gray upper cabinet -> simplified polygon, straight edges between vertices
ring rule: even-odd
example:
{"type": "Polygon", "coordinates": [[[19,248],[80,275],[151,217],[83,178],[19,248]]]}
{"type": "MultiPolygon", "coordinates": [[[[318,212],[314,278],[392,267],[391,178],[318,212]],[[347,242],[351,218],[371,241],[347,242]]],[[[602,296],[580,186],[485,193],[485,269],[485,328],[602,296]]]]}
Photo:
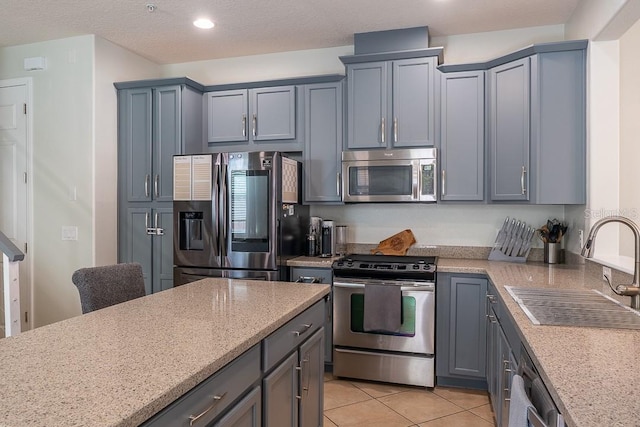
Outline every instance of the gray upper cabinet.
{"type": "Polygon", "coordinates": [[[529,200],[529,164],[530,100],[530,58],[524,58],[489,70],[490,104],[489,133],[490,137],[491,169],[491,200],[496,201],[504,200],[513,201],[529,200]]]}
{"type": "Polygon", "coordinates": [[[433,146],[435,142],[435,73],[436,57],[425,57],[388,61],[368,62],[347,64],[347,149],[358,149],[433,146]]]}
{"type": "Polygon", "coordinates": [[[534,55],[497,66],[489,70],[489,108],[490,196],[492,201],[526,201],[537,204],[582,204],[586,201],[586,42],[582,48],[569,48],[558,51],[543,51],[534,55]]]}
{"type": "Polygon", "coordinates": [[[296,140],[296,87],[292,85],[249,89],[241,89],[222,91],[207,92],[208,139],[209,143],[248,142],[291,140],[296,140]]]}
{"type": "Polygon", "coordinates": [[[343,136],[342,117],[342,96],[343,86],[342,82],[326,83],[304,85],[305,112],[304,133],[304,203],[310,203],[341,202],[341,179],[340,175],[341,156],[343,136]]]}
{"type": "Polygon", "coordinates": [[[194,82],[184,79],[170,79],[169,81],[135,82],[115,83],[118,89],[118,258],[120,262],[137,262],[142,263],[147,293],[152,293],[172,287],[173,279],[172,219],[173,181],[173,155],[203,152],[202,93],[194,82]]]}
{"type": "Polygon", "coordinates": [[[440,112],[441,176],[440,201],[484,201],[484,184],[485,120],[485,71],[467,71],[467,72],[440,73],[440,90],[441,108],[440,112]]]}
{"type": "Polygon", "coordinates": [[[208,142],[225,142],[248,141],[247,125],[248,115],[248,95],[247,90],[231,90],[227,91],[214,92],[208,94],[208,142]]]}

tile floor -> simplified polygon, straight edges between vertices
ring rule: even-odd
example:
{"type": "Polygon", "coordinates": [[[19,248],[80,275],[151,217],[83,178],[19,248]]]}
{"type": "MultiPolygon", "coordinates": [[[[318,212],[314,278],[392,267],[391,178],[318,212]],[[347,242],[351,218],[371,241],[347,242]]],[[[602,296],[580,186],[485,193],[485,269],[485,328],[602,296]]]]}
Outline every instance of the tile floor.
{"type": "Polygon", "coordinates": [[[454,427],[494,427],[493,415],[487,393],[482,391],[437,387],[433,389],[372,382],[338,379],[325,372],[324,397],[324,427],[454,427]]]}

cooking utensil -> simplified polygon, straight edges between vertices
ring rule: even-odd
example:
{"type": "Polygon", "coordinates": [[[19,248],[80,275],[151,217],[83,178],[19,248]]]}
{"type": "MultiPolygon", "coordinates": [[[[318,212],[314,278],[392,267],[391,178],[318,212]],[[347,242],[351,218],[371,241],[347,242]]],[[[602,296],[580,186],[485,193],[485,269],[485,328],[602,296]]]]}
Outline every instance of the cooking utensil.
{"type": "Polygon", "coordinates": [[[509,253],[510,256],[516,256],[518,252],[522,245],[522,240],[526,227],[526,223],[522,222],[517,232],[516,236],[515,243],[512,249],[509,253]]]}
{"type": "Polygon", "coordinates": [[[505,238],[500,248],[501,253],[506,253],[506,251],[511,239],[513,229],[515,228],[516,220],[512,219],[508,225],[507,230],[505,234],[505,238]]]}
{"type": "Polygon", "coordinates": [[[517,234],[521,226],[521,222],[518,220],[515,225],[515,226],[512,230],[511,237],[508,245],[505,251],[502,252],[506,254],[506,255],[510,255],[511,251],[512,251],[515,244],[517,238],[517,234]]]}

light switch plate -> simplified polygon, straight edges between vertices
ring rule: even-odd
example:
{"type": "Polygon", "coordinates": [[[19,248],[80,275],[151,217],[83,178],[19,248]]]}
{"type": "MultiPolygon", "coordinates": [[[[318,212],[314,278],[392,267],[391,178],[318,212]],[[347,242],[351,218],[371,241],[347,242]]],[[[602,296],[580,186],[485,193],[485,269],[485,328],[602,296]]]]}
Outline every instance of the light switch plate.
{"type": "Polygon", "coordinates": [[[62,240],[65,241],[77,241],[78,239],[78,227],[76,226],[62,226],[62,240]]]}

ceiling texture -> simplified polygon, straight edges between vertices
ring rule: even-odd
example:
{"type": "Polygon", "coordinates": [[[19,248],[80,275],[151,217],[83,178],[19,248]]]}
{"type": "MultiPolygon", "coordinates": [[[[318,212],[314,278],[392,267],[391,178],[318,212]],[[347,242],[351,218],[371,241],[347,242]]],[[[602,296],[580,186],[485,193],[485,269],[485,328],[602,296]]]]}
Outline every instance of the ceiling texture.
{"type": "Polygon", "coordinates": [[[563,24],[569,19],[579,0],[283,0],[59,0],[0,0],[0,47],[12,46],[89,34],[95,34],[159,64],[164,64],[289,51],[352,45],[354,33],[422,26],[428,26],[431,37],[550,25],[563,24]],[[191,24],[199,17],[208,17],[217,25],[211,30],[200,30],[191,24]],[[151,13],[147,4],[153,4],[155,8],[151,13]]]}

